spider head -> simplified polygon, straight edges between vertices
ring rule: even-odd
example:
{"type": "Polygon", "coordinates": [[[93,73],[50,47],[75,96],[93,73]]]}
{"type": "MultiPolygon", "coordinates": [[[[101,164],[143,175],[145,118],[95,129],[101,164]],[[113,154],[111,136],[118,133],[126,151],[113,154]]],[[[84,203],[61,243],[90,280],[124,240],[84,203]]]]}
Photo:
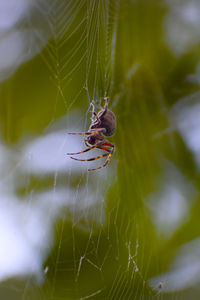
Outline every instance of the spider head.
{"type": "Polygon", "coordinates": [[[86,138],[86,142],[90,144],[91,145],[97,144],[96,143],[96,135],[90,135],[86,138]]]}

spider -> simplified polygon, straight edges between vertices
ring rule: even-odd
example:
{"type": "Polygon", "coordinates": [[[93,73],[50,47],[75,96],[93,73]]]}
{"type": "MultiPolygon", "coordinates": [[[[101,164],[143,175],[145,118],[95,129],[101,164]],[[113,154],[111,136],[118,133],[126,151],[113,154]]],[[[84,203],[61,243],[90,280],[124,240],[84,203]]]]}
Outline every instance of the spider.
{"type": "Polygon", "coordinates": [[[104,164],[96,168],[92,169],[88,169],[88,171],[94,171],[103,168],[109,163],[111,158],[114,151],[114,144],[111,143],[106,140],[103,136],[107,136],[105,137],[111,136],[114,134],[116,127],[116,121],[114,113],[110,110],[108,109],[108,105],[109,99],[107,96],[105,99],[104,97],[105,103],[105,104],[103,108],[102,107],[98,113],[97,113],[93,110],[92,112],[94,119],[93,119],[89,129],[88,132],[74,133],[70,133],[68,134],[75,135],[82,135],[86,136],[84,141],[86,145],[88,148],[82,151],[75,153],[67,153],[67,155],[75,155],[84,153],[89,151],[95,148],[98,148],[103,150],[107,152],[103,154],[92,158],[86,159],[81,159],[75,158],[70,156],[70,158],[78,161],[91,161],[99,159],[104,157],[108,157],[104,164]]]}

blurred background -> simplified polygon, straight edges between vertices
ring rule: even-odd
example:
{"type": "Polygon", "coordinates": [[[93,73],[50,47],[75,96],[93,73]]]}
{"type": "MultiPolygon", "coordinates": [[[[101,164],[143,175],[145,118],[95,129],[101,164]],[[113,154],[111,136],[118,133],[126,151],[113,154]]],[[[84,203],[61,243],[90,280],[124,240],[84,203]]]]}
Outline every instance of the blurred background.
{"type": "MultiPolygon", "coordinates": [[[[0,300],[19,300],[128,299],[199,299],[200,293],[200,88],[200,2],[196,0],[51,0],[0,0],[0,300]],[[110,109],[116,114],[117,128],[115,135],[108,140],[115,144],[116,150],[110,163],[106,168],[88,173],[87,168],[100,166],[104,161],[80,162],[70,160],[66,153],[85,149],[83,136],[69,136],[67,132],[81,132],[87,130],[91,122],[92,102],[97,112],[103,104],[105,95],[110,97],[110,109]]],[[[78,156],[82,159],[98,155],[103,152],[97,149],[78,156]]]]}

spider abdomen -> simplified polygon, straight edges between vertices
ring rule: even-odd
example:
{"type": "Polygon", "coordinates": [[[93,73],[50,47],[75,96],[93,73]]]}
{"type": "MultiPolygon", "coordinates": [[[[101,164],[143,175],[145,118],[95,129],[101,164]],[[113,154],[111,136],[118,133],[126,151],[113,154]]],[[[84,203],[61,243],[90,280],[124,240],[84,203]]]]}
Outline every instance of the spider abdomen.
{"type": "Polygon", "coordinates": [[[108,109],[104,115],[100,117],[101,122],[100,123],[98,126],[99,128],[101,127],[106,129],[106,132],[102,134],[104,134],[106,136],[112,136],[114,134],[116,127],[116,120],[115,116],[112,111],[109,110],[108,109]]]}

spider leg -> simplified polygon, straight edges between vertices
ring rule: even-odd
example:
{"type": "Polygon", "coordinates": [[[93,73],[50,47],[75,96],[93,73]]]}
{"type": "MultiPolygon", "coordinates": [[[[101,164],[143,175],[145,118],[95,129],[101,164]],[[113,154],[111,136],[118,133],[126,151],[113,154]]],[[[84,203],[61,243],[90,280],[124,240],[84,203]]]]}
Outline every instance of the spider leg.
{"type": "Polygon", "coordinates": [[[103,117],[107,111],[109,99],[110,98],[106,97],[103,99],[106,101],[104,107],[102,108],[102,112],[100,113],[99,118],[103,117]]]}
{"type": "Polygon", "coordinates": [[[114,145],[108,142],[106,142],[100,147],[99,148],[104,150],[108,152],[107,155],[108,153],[108,157],[104,164],[96,168],[90,169],[87,170],[90,171],[95,171],[105,167],[108,163],[109,163],[114,151],[114,145]],[[112,147],[112,148],[110,151],[108,147],[112,147]]]}
{"type": "Polygon", "coordinates": [[[86,138],[84,141],[85,145],[89,148],[91,147],[87,142],[86,138]]]}
{"type": "Polygon", "coordinates": [[[105,153],[105,154],[95,157],[87,159],[79,159],[72,157],[69,158],[79,161],[91,161],[99,159],[109,155],[109,153],[105,153]]]}
{"type": "Polygon", "coordinates": [[[79,132],[73,133],[69,132],[68,134],[73,135],[92,135],[90,134],[94,135],[92,134],[98,134],[102,132],[105,132],[105,128],[95,128],[97,129],[93,129],[88,132],[79,132]]]}
{"type": "Polygon", "coordinates": [[[82,151],[75,153],[67,153],[67,155],[75,155],[84,153],[89,151],[99,146],[98,145],[97,143],[96,145],[95,145],[91,147],[87,145],[86,145],[88,148],[82,151]]]}
{"type": "Polygon", "coordinates": [[[99,118],[96,112],[94,111],[92,111],[92,113],[95,117],[97,121],[98,120],[99,122],[99,118]]]}
{"type": "Polygon", "coordinates": [[[94,111],[92,111],[92,113],[96,118],[97,120],[98,118],[98,116],[96,112],[94,111]]]}
{"type": "Polygon", "coordinates": [[[74,135],[90,135],[92,133],[90,132],[78,132],[80,133],[76,132],[78,133],[69,133],[67,134],[74,135]]]}
{"type": "Polygon", "coordinates": [[[114,151],[109,152],[111,153],[107,153],[108,157],[104,164],[96,168],[90,169],[87,170],[89,171],[95,171],[103,168],[107,166],[106,165],[110,162],[110,160],[114,151]]]}
{"type": "Polygon", "coordinates": [[[94,128],[96,129],[91,129],[90,134],[97,134],[101,133],[106,132],[106,129],[104,128],[94,128]]]}
{"type": "Polygon", "coordinates": [[[109,97],[104,97],[105,102],[104,109],[107,110],[109,99],[109,97]]]}
{"type": "Polygon", "coordinates": [[[91,101],[93,102],[89,105],[92,106],[92,110],[90,112],[92,115],[91,121],[92,120],[93,122],[93,115],[95,117],[95,123],[98,119],[99,122],[99,119],[97,113],[95,111],[95,107],[93,101],[91,101]]]}

